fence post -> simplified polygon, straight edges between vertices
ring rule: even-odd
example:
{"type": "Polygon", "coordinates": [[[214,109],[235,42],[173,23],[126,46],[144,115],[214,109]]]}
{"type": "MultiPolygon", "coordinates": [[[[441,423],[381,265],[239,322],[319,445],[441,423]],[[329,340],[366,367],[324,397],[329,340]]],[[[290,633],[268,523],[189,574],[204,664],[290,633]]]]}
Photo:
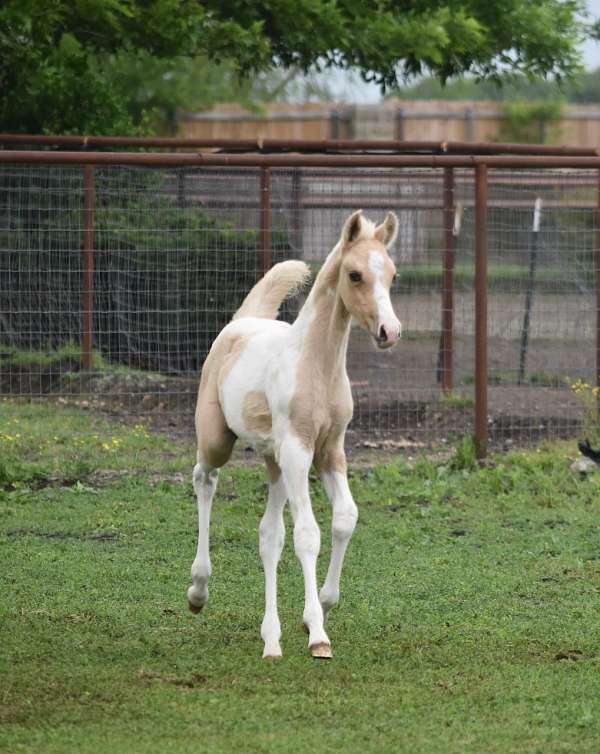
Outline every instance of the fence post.
{"type": "Polygon", "coordinates": [[[539,233],[542,204],[542,200],[540,196],[535,199],[532,228],[532,236],[530,240],[529,255],[529,270],[525,301],[525,307],[521,337],[518,380],[520,386],[525,380],[525,374],[532,306],[535,287],[535,276],[537,264],[538,239],[539,233]]]}
{"type": "Polygon", "coordinates": [[[271,169],[264,166],[261,170],[261,175],[260,190],[261,194],[260,209],[260,241],[261,245],[260,260],[261,272],[263,276],[269,269],[272,263],[272,219],[271,196],[271,169]]]}
{"type": "Polygon", "coordinates": [[[454,302],[454,214],[453,210],[454,196],[454,169],[450,168],[444,168],[443,181],[443,215],[445,246],[443,261],[442,306],[441,370],[441,379],[443,392],[451,392],[453,388],[453,324],[454,302]]]}
{"type": "Polygon", "coordinates": [[[177,172],[177,186],[178,208],[185,208],[187,204],[186,197],[186,175],[185,168],[181,167],[177,172]]]}
{"type": "Polygon", "coordinates": [[[296,255],[303,259],[304,254],[303,245],[303,222],[302,193],[303,189],[302,184],[302,175],[301,168],[294,168],[292,175],[291,202],[292,203],[291,218],[291,225],[292,241],[295,246],[296,255]]]}
{"type": "Polygon", "coordinates": [[[478,164],[476,168],[475,205],[475,447],[477,459],[486,458],[488,437],[487,420],[488,376],[487,353],[487,215],[488,169],[486,164],[478,164]]]}
{"type": "Polygon", "coordinates": [[[83,369],[88,370],[92,368],[93,331],[93,293],[94,259],[95,211],[96,196],[95,183],[95,166],[90,164],[84,166],[84,242],[83,247],[84,253],[82,311],[82,363],[83,369]]]}
{"type": "Polygon", "coordinates": [[[394,138],[399,141],[405,141],[405,112],[404,108],[400,107],[395,111],[394,124],[394,138]]]}
{"type": "Polygon", "coordinates": [[[466,142],[474,142],[474,111],[472,107],[467,107],[464,112],[466,135],[466,142]]]}
{"type": "Polygon", "coordinates": [[[330,112],[330,139],[335,140],[340,139],[340,115],[339,110],[335,109],[330,112]]]}
{"type": "Polygon", "coordinates": [[[343,118],[345,125],[345,131],[344,138],[351,140],[355,138],[356,128],[355,129],[356,115],[356,107],[346,107],[343,113],[343,118]]]}

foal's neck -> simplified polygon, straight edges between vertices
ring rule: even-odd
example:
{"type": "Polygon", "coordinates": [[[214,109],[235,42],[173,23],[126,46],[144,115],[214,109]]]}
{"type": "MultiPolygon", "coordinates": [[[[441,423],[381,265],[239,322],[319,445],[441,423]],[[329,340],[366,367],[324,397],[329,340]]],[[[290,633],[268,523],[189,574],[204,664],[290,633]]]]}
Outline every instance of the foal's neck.
{"type": "Polygon", "coordinates": [[[331,252],[316,279],[311,291],[292,328],[301,340],[302,355],[309,359],[316,369],[320,369],[326,377],[334,377],[345,371],[346,355],[350,326],[350,315],[339,294],[337,288],[341,260],[338,248],[331,252]]]}

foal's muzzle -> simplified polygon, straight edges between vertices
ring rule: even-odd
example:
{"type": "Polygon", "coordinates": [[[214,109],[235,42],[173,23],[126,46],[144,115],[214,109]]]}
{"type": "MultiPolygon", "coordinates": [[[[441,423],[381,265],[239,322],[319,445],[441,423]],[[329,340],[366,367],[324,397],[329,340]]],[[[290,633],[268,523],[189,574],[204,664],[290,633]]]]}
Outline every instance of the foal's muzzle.
{"type": "Polygon", "coordinates": [[[383,323],[379,325],[377,335],[373,336],[378,348],[383,350],[390,348],[395,345],[395,344],[401,335],[401,328],[400,321],[396,323],[383,323]]]}

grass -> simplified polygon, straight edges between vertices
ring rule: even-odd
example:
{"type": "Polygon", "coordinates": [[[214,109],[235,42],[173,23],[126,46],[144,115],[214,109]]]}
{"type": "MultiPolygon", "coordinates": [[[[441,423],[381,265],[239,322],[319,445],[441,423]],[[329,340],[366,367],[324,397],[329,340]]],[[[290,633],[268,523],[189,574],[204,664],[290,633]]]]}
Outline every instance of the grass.
{"type": "MultiPolygon", "coordinates": [[[[67,380],[76,380],[81,379],[82,374],[79,370],[82,364],[83,357],[81,347],[77,343],[69,342],[57,348],[51,348],[35,351],[18,349],[15,347],[0,343],[0,371],[5,370],[10,372],[11,368],[28,368],[34,373],[49,369],[62,379],[67,380]]],[[[112,375],[119,375],[125,377],[138,377],[146,381],[164,380],[164,376],[157,372],[133,368],[122,364],[112,363],[106,360],[100,351],[93,350],[91,354],[91,367],[94,373],[102,372],[112,375]]]]}
{"type": "MultiPolygon", "coordinates": [[[[425,291],[438,290],[442,288],[443,276],[442,263],[417,264],[402,264],[398,280],[399,292],[420,290],[425,291]]],[[[523,265],[491,262],[488,266],[488,290],[497,292],[524,293],[529,267],[523,265]]],[[[578,281],[566,279],[564,269],[548,267],[536,271],[534,283],[535,290],[539,292],[558,293],[581,293],[578,281]]],[[[454,270],[454,284],[456,289],[466,288],[472,290],[474,282],[474,263],[468,264],[456,264],[454,270]]]]}
{"type": "MultiPolygon", "coordinates": [[[[523,382],[536,386],[545,386],[555,388],[567,388],[570,383],[570,379],[567,375],[542,371],[537,371],[530,373],[525,373],[523,382]]],[[[516,369],[508,369],[504,370],[491,370],[488,374],[488,384],[493,385],[514,385],[518,383],[519,379],[519,371],[516,369]]],[[[469,385],[475,383],[475,377],[472,375],[466,375],[461,380],[462,384],[469,385]]]]}
{"type": "MultiPolygon", "coordinates": [[[[362,514],[345,563],[341,602],[328,623],[335,657],[330,663],[311,660],[300,626],[303,588],[289,533],[280,570],[280,609],[284,658],[276,663],[261,661],[262,576],[256,533],[265,498],[264,474],[259,467],[229,468],[223,471],[213,514],[211,602],[199,618],[188,613],[184,600],[196,537],[195,504],[189,479],[194,449],[136,427],[110,425],[83,412],[4,401],[0,403],[0,548],[2,648],[0,655],[0,751],[8,753],[303,752],[499,752],[598,752],[600,748],[600,535],[600,475],[582,477],[569,470],[574,444],[497,457],[487,468],[476,467],[467,443],[446,463],[420,459],[411,469],[399,458],[384,466],[354,469],[350,482],[362,514]]],[[[312,482],[314,511],[324,531],[330,524],[330,511],[319,485],[312,482]]],[[[322,579],[329,547],[325,534],[320,569],[322,579]]]]}
{"type": "MultiPolygon", "coordinates": [[[[393,290],[394,293],[405,294],[417,291],[428,292],[441,290],[443,283],[443,271],[441,256],[439,261],[416,264],[403,262],[399,268],[399,274],[393,290]]],[[[488,287],[490,291],[512,293],[524,293],[530,266],[511,263],[491,261],[488,265],[488,287]]],[[[565,278],[565,270],[559,267],[544,267],[535,271],[534,289],[541,293],[581,293],[580,281],[565,278]]],[[[454,268],[454,284],[456,289],[473,289],[474,281],[474,260],[467,263],[457,263],[454,268]]],[[[309,261],[313,281],[323,265],[314,261],[309,261]]],[[[591,267],[589,274],[584,276],[589,286],[593,286],[591,267]]]]}
{"type": "Polygon", "coordinates": [[[463,409],[472,408],[474,405],[474,400],[467,396],[463,396],[459,394],[449,392],[442,395],[439,401],[440,405],[446,408],[463,409]]]}
{"type": "MultiPolygon", "coordinates": [[[[82,358],[82,350],[78,344],[70,342],[56,348],[50,348],[45,351],[22,350],[10,345],[0,344],[0,367],[21,366],[36,366],[42,368],[47,368],[65,361],[73,361],[80,362],[82,358]]],[[[92,351],[92,368],[97,369],[104,369],[108,367],[107,363],[98,351],[92,351]]]]}

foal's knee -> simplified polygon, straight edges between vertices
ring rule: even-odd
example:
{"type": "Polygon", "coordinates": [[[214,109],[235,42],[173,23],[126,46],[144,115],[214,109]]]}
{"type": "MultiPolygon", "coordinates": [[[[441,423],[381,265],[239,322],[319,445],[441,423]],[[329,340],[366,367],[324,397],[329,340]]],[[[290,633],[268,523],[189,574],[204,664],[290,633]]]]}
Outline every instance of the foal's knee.
{"type": "Polygon", "coordinates": [[[274,552],[279,556],[283,548],[285,536],[285,530],[282,521],[276,520],[271,516],[265,514],[261,520],[259,528],[259,542],[260,554],[262,558],[269,554],[274,552]]]}
{"type": "Polygon", "coordinates": [[[358,518],[358,511],[356,505],[353,503],[340,510],[336,510],[333,515],[332,530],[333,537],[338,540],[346,540],[350,538],[355,528],[358,518]]]}
{"type": "Polygon", "coordinates": [[[309,519],[297,520],[294,529],[294,540],[295,550],[298,555],[303,554],[318,555],[320,548],[320,530],[314,518],[309,519]]]}

